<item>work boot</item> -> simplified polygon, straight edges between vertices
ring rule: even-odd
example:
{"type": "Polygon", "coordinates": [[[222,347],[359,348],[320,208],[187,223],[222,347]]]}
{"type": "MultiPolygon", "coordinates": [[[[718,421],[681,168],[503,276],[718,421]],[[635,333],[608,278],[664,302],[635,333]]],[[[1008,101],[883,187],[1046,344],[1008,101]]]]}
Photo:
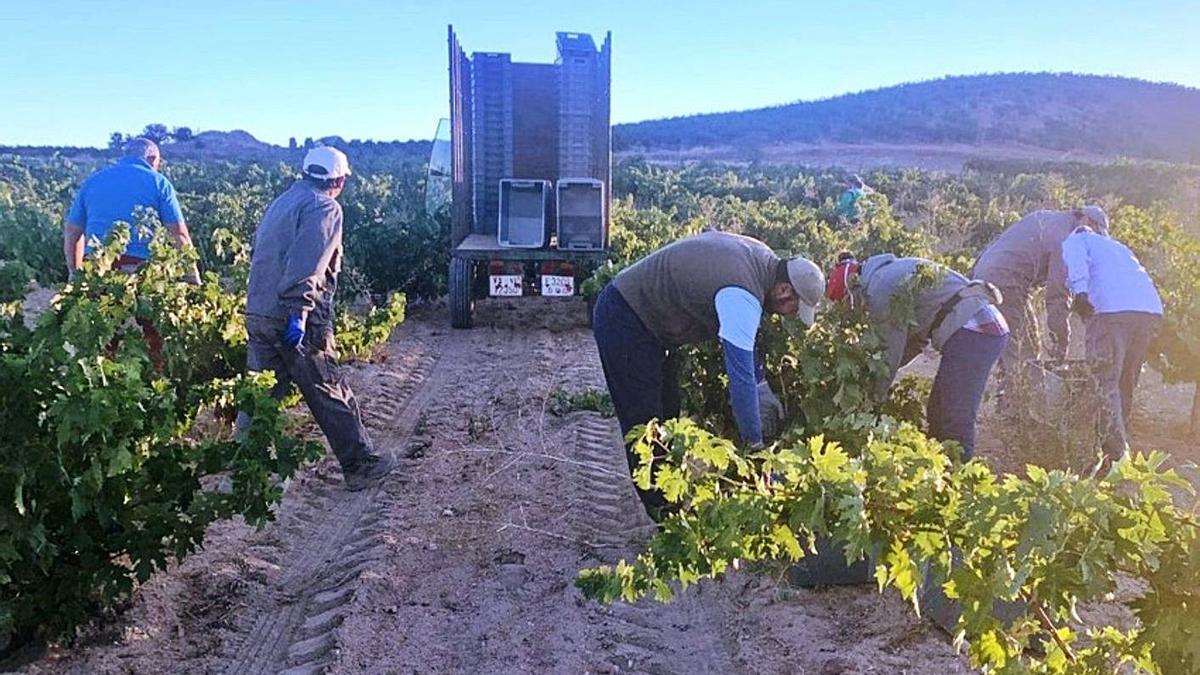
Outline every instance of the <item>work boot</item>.
{"type": "Polygon", "coordinates": [[[382,478],[392,472],[396,467],[398,463],[392,453],[388,452],[380,455],[373,455],[355,465],[353,468],[343,469],[345,485],[348,491],[359,491],[378,484],[382,478]]]}

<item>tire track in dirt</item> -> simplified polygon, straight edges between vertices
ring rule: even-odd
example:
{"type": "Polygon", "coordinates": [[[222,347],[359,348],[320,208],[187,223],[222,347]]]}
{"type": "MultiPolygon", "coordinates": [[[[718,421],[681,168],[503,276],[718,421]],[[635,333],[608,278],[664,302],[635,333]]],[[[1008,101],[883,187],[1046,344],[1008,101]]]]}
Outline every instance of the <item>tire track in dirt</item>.
{"type": "Polygon", "coordinates": [[[630,490],[628,476],[623,467],[613,468],[612,463],[613,447],[620,447],[621,439],[616,425],[597,414],[589,413],[576,426],[576,449],[579,463],[576,467],[575,478],[580,488],[572,503],[572,520],[576,531],[583,540],[598,549],[597,553],[610,552],[614,549],[623,550],[629,545],[629,532],[632,520],[628,500],[630,490]]]}
{"type": "MultiPolygon", "coordinates": [[[[382,557],[385,548],[380,518],[380,494],[402,480],[394,473],[377,486],[355,493],[346,492],[336,480],[300,497],[301,505],[283,527],[295,536],[287,552],[276,561],[284,571],[263,599],[251,630],[245,635],[225,671],[230,675],[255,675],[279,672],[295,675],[324,672],[336,645],[336,632],[357,589],[357,579],[382,557]]],[[[420,413],[428,401],[428,392],[436,387],[442,354],[426,345],[419,345],[415,353],[393,360],[408,373],[398,374],[394,369],[378,371],[368,386],[362,412],[364,423],[375,431],[384,431],[386,436],[375,438],[377,446],[408,457],[411,448],[388,447],[409,438],[418,425],[420,413]]]]}
{"type": "MultiPolygon", "coordinates": [[[[657,675],[710,672],[731,673],[740,671],[724,640],[722,611],[697,586],[682,593],[669,605],[645,599],[635,604],[617,603],[610,607],[593,609],[601,624],[599,648],[588,665],[592,672],[630,672],[657,675]]],[[[635,546],[653,533],[653,524],[646,515],[632,487],[622,439],[615,420],[588,413],[578,424],[576,430],[576,450],[579,461],[574,472],[579,496],[574,502],[572,521],[580,538],[593,547],[593,555],[608,563],[636,555],[635,546]]]]}

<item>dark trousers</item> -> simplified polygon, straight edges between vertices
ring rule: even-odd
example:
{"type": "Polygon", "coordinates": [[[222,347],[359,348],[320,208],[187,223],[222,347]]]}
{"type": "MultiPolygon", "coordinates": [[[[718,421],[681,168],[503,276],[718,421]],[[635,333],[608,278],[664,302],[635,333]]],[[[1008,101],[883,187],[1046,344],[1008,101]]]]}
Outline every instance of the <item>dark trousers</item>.
{"type": "Polygon", "coordinates": [[[940,364],[934,380],[927,407],[929,435],[939,440],[957,442],[963,447],[964,459],[970,459],[974,453],[977,415],[991,371],[1008,344],[1008,336],[987,335],[965,329],[958,329],[942,347],[940,364]]]}
{"type": "MultiPolygon", "coordinates": [[[[334,336],[332,326],[310,324],[299,349],[285,347],[281,341],[285,326],[284,320],[247,315],[248,345],[248,370],[257,372],[274,371],[277,382],[271,394],[278,400],[286,395],[292,383],[297,385],[316,422],[326,437],[344,472],[355,468],[368,457],[375,454],[372,443],[362,423],[358,404],[351,390],[344,382],[336,362],[334,336]]],[[[238,428],[245,428],[250,420],[243,413],[239,413],[238,428]]]]}
{"type": "Polygon", "coordinates": [[[1118,459],[1125,451],[1128,444],[1128,425],[1133,406],[1133,397],[1151,342],[1157,333],[1161,322],[1160,315],[1141,312],[1118,312],[1093,315],[1087,322],[1086,353],[1097,379],[1106,418],[1102,447],[1107,458],[1118,459]]]}
{"type": "MultiPolygon", "coordinates": [[[[680,413],[679,368],[677,355],[663,346],[646,328],[615,287],[609,284],[596,299],[593,317],[593,330],[607,384],[623,436],[635,427],[654,419],[662,420],[678,417],[680,413]]],[[[638,490],[638,494],[651,517],[658,521],[668,504],[659,492],[638,490]]],[[[638,467],[638,459],[626,444],[627,462],[631,472],[638,467]]]]}

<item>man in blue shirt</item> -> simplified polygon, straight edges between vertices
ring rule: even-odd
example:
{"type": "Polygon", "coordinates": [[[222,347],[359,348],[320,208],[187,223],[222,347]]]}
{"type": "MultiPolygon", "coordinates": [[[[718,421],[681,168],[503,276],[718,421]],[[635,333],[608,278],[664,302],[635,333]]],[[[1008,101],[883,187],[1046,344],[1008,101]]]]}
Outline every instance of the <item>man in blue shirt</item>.
{"type": "Polygon", "coordinates": [[[1161,324],[1163,304],[1152,280],[1130,249],[1120,242],[1094,231],[1089,226],[1080,226],[1062,242],[1061,255],[1066,271],[1066,284],[1072,296],[1072,309],[1086,321],[1086,353],[1097,378],[1108,417],[1103,442],[1103,450],[1107,460],[1117,460],[1129,449],[1127,428],[1132,410],[1133,396],[1149,347],[1161,324]]]}
{"type": "MultiPolygon", "coordinates": [[[[192,247],[192,242],[180,208],[174,187],[158,170],[161,163],[160,150],[154,142],[144,138],[134,138],[126,144],[123,158],[115,165],[101,170],[89,177],[82,185],[67,214],[64,230],[64,252],[69,276],[73,276],[97,242],[105,242],[117,220],[128,224],[133,228],[129,244],[118,264],[122,270],[133,271],[150,257],[149,244],[154,232],[145,232],[136,227],[135,210],[139,207],[152,208],[179,247],[192,247]]],[[[194,272],[190,281],[198,282],[198,274],[194,272]]]]}

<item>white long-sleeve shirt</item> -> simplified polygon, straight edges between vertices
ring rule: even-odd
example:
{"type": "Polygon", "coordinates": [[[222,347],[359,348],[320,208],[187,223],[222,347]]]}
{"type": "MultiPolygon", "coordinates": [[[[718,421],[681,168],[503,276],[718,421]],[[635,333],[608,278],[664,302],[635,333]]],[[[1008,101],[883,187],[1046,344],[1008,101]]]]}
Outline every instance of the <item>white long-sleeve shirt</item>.
{"type": "Polygon", "coordinates": [[[1161,315],[1163,311],[1162,301],[1150,277],[1131,250],[1120,242],[1105,236],[1084,230],[1068,235],[1062,246],[1062,257],[1067,270],[1067,285],[1072,295],[1086,293],[1096,313],[1141,312],[1161,315]]]}

